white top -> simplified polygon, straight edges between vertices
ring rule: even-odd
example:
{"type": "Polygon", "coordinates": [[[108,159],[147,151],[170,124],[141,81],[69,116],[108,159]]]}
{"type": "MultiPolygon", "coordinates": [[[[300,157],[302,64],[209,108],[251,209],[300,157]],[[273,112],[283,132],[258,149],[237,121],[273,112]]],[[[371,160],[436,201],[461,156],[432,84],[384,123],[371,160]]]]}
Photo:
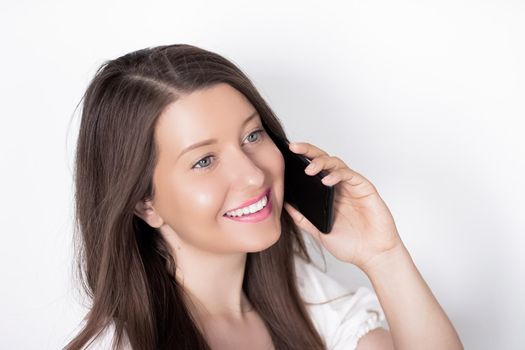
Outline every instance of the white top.
{"type": "Polygon", "coordinates": [[[301,258],[296,257],[295,262],[298,287],[305,302],[321,302],[343,296],[325,304],[315,305],[305,305],[318,331],[325,341],[328,350],[351,350],[356,349],[358,341],[363,335],[376,328],[387,328],[386,317],[375,293],[367,287],[362,286],[353,292],[325,273],[316,265],[304,262],[301,258]]]}
{"type": "MultiPolygon", "coordinates": [[[[296,256],[295,261],[298,288],[306,303],[317,303],[343,296],[325,304],[315,305],[305,305],[320,335],[324,339],[329,350],[349,350],[356,349],[358,340],[365,334],[371,330],[380,327],[387,328],[385,316],[375,293],[367,287],[363,286],[352,292],[324,272],[314,264],[308,264],[296,256]]],[[[84,350],[103,350],[111,349],[112,340],[114,329],[112,324],[84,350]]],[[[131,349],[130,344],[126,343],[125,349],[131,349]]]]}

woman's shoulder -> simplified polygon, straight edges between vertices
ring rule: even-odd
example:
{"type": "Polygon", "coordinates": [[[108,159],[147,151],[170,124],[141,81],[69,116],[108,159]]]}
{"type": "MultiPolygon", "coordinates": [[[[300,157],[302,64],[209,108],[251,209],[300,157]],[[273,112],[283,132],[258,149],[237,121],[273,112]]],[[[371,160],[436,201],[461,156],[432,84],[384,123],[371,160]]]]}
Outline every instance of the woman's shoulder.
{"type": "Polygon", "coordinates": [[[297,255],[295,261],[297,284],[299,291],[316,327],[326,341],[329,348],[336,349],[352,349],[356,347],[359,338],[371,330],[380,327],[384,328],[388,327],[384,313],[375,292],[367,286],[361,286],[354,290],[347,288],[324,271],[313,262],[307,262],[297,255]]]}

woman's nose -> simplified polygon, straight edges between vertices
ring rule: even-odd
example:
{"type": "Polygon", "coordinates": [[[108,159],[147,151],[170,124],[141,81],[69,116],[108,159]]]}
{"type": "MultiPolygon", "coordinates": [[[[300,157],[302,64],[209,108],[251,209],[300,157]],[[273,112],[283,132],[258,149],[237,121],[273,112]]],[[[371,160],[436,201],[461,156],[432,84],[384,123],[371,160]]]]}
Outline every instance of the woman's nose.
{"type": "Polygon", "coordinates": [[[233,154],[229,164],[230,168],[229,170],[232,177],[232,181],[234,181],[233,187],[241,188],[246,187],[250,187],[261,188],[265,182],[265,177],[264,172],[258,164],[256,163],[253,155],[247,154],[242,151],[238,151],[233,154]]]}

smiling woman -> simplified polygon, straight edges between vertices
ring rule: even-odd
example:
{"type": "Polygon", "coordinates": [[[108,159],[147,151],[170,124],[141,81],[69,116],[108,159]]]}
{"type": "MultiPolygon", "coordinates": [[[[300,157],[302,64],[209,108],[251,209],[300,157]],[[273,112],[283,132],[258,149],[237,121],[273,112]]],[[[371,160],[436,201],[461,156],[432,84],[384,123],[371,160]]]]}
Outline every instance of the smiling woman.
{"type": "Polygon", "coordinates": [[[312,264],[300,230],[284,207],[284,158],[270,137],[269,132],[287,141],[282,125],[248,78],[232,63],[217,54],[189,45],[180,44],[143,49],[106,62],[100,67],[85,93],[76,154],[75,181],[76,237],[79,275],[93,304],[75,337],[66,345],[65,349],[81,349],[93,340],[103,349],[111,346],[138,349],[273,349],[352,349],[362,335],[382,325],[384,314],[374,293],[365,288],[349,293],[312,264]]]}

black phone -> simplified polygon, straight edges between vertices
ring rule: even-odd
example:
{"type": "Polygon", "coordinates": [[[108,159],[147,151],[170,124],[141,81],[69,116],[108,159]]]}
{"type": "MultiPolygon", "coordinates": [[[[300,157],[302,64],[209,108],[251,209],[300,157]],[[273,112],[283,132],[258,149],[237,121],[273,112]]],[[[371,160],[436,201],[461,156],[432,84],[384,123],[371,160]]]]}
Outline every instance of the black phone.
{"type": "Polygon", "coordinates": [[[329,173],[323,170],[313,176],[305,173],[304,170],[312,160],[305,156],[292,152],[289,148],[287,141],[273,134],[269,134],[272,139],[283,155],[285,161],[284,200],[298,210],[322,233],[327,234],[332,230],[333,218],[334,186],[329,186],[322,183],[321,179],[329,173]]]}

